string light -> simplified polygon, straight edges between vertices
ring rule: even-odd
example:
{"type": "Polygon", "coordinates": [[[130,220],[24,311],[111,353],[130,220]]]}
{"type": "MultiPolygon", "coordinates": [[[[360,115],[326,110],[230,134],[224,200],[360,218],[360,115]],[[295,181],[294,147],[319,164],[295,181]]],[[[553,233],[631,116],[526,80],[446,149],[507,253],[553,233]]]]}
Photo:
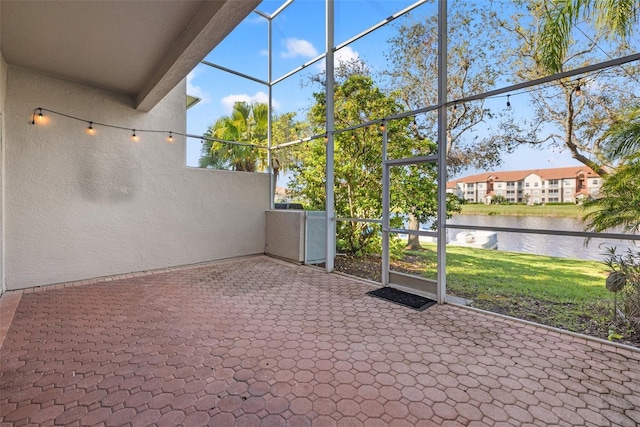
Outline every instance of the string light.
{"type": "MultiPolygon", "coordinates": [[[[137,129],[133,129],[126,126],[122,126],[99,122],[82,118],[41,107],[37,107],[33,110],[31,124],[48,124],[48,117],[44,115],[45,111],[49,113],[61,116],[87,124],[87,128],[85,128],[85,133],[89,135],[96,135],[96,125],[102,127],[122,130],[131,132],[130,137],[133,141],[140,141],[140,133],[161,133],[168,134],[167,141],[173,144],[174,140],[174,134],[196,139],[200,140],[203,145],[205,141],[217,141],[228,144],[231,146],[235,145],[255,147],[254,144],[232,141],[221,140],[200,135],[196,135],[167,130],[137,129]]],[[[267,149],[267,147],[260,147],[256,147],[267,149]]]]}
{"type": "Polygon", "coordinates": [[[413,122],[413,129],[417,131],[418,129],[418,125],[416,120],[414,117],[413,122]]]}
{"type": "Polygon", "coordinates": [[[324,140],[326,145],[328,142],[328,133],[325,133],[324,140]]]}
{"type": "Polygon", "coordinates": [[[511,107],[510,99],[510,95],[507,95],[507,101],[506,105],[509,110],[511,107]]]}
{"type": "Polygon", "coordinates": [[[32,116],[32,120],[31,124],[34,125],[36,124],[35,117],[36,119],[36,113],[38,113],[38,121],[41,122],[43,121],[43,117],[42,108],[35,108],[32,116]]]}
{"type": "Polygon", "coordinates": [[[454,103],[453,110],[454,113],[457,112],[457,103],[458,102],[454,103]]]}
{"type": "Polygon", "coordinates": [[[579,79],[575,88],[575,95],[577,96],[581,96],[582,92],[581,90],[580,79],[579,79]]]}
{"type": "Polygon", "coordinates": [[[386,127],[385,123],[383,121],[380,125],[380,128],[381,132],[384,132],[386,127]]]}

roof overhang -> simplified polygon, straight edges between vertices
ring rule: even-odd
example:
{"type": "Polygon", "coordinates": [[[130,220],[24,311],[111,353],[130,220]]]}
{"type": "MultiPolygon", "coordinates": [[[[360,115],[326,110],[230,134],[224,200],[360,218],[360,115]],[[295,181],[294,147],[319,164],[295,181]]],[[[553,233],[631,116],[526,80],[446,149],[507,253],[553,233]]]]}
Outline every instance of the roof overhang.
{"type": "Polygon", "coordinates": [[[80,1],[76,2],[55,0],[41,1],[1,0],[0,5],[0,48],[7,63],[132,96],[137,110],[149,111],[172,89],[259,4],[261,0],[221,0],[105,1],[80,1]]]}

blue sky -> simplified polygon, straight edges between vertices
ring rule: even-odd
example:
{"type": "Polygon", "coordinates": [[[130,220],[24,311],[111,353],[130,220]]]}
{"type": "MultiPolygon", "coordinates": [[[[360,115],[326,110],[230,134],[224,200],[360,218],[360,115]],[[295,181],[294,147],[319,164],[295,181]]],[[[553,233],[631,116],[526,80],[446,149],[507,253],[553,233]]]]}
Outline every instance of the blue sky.
{"type": "MultiPolygon", "coordinates": [[[[325,48],[325,3],[320,0],[297,0],[274,19],[273,32],[273,69],[272,78],[276,79],[320,54],[325,48]]],[[[200,64],[192,71],[187,80],[189,94],[202,98],[201,102],[189,110],[187,128],[190,134],[203,134],[216,119],[230,112],[234,102],[241,100],[267,102],[268,88],[264,85],[200,64]]],[[[254,12],[241,25],[207,56],[206,60],[262,80],[268,80],[267,46],[267,21],[254,12]]],[[[335,40],[338,45],[415,2],[407,0],[337,0],[335,4],[335,40]]],[[[293,111],[298,112],[301,120],[312,103],[312,92],[319,87],[301,85],[310,75],[320,72],[323,65],[321,61],[273,86],[273,105],[277,114],[293,111]]],[[[358,58],[363,60],[374,74],[382,72],[388,64],[384,54],[389,39],[396,33],[393,24],[387,25],[337,52],[337,61],[343,58],[358,58]]],[[[512,154],[505,155],[500,170],[509,170],[580,165],[564,150],[541,150],[522,147],[512,154]]],[[[200,140],[187,140],[187,166],[197,166],[201,145],[200,140]]],[[[521,97],[512,97],[511,103],[518,114],[528,114],[528,102],[521,97]]],[[[282,4],[282,0],[267,0],[257,8],[267,13],[272,13],[282,4]]],[[[435,12],[435,2],[422,5],[414,13],[417,17],[435,12]]],[[[486,102],[492,109],[505,109],[506,99],[500,98],[486,102]]]]}

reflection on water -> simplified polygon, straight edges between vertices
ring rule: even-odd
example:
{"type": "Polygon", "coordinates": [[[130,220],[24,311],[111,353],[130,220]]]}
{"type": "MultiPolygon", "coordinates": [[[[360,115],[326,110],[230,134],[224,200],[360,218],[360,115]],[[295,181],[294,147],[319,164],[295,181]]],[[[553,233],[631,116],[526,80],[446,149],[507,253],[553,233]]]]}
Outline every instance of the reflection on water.
{"type": "MultiPolygon", "coordinates": [[[[594,238],[586,245],[584,238],[579,237],[497,232],[498,236],[498,250],[520,252],[569,258],[596,260],[600,261],[604,258],[603,254],[607,247],[617,246],[619,253],[628,248],[640,251],[640,243],[628,240],[617,240],[594,238]]],[[[449,226],[457,224],[500,227],[573,231],[585,231],[582,222],[579,218],[558,218],[533,216],[527,217],[505,216],[463,215],[455,215],[447,222],[449,226]]],[[[449,240],[454,239],[456,234],[467,230],[449,228],[448,233],[449,240]]]]}

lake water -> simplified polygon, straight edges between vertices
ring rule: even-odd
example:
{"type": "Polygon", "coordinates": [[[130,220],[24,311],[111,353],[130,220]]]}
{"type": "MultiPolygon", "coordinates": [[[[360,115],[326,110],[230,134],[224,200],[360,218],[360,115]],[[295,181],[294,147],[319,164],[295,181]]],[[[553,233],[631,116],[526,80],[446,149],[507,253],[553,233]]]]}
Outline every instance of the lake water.
{"type": "MultiPolygon", "coordinates": [[[[620,252],[629,248],[640,251],[640,241],[617,240],[592,238],[586,246],[584,237],[558,236],[550,235],[497,232],[498,244],[498,250],[528,253],[568,258],[595,260],[600,261],[604,258],[603,254],[607,247],[616,246],[620,252]]],[[[576,231],[585,231],[582,221],[577,218],[568,218],[500,216],[468,215],[454,215],[448,222],[450,239],[452,234],[466,230],[457,230],[452,228],[455,224],[474,225],[492,227],[498,227],[576,231]]]]}

